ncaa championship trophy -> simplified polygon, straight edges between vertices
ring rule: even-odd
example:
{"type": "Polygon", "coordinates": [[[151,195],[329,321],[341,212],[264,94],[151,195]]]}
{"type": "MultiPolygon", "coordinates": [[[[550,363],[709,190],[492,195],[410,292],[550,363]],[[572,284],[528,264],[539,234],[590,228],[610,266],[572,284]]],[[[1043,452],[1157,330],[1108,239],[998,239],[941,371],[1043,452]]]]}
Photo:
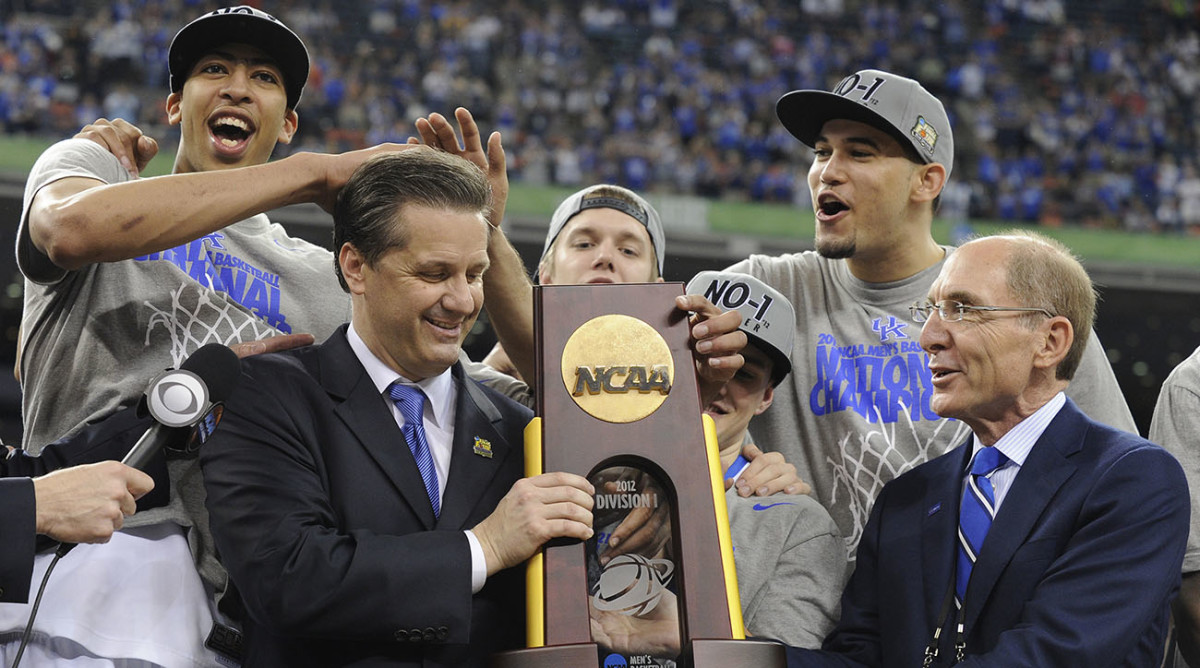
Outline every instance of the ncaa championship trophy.
{"type": "Polygon", "coordinates": [[[594,286],[540,286],[535,288],[538,412],[525,433],[526,476],[560,470],[586,476],[596,488],[593,537],[587,541],[553,541],[529,561],[527,576],[527,649],[493,655],[492,668],[572,668],[784,666],[784,648],[775,642],[745,640],[715,429],[710,417],[702,416],[686,315],[675,308],[674,298],[684,293],[680,282],[594,286]]]}

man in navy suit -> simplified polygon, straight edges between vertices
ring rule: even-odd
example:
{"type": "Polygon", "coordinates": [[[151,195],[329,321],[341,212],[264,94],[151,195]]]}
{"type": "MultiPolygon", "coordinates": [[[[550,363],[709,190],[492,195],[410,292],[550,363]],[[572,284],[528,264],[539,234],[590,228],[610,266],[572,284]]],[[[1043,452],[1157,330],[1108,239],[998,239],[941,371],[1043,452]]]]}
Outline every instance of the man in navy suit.
{"type": "Polygon", "coordinates": [[[352,299],[352,320],[319,346],[246,359],[241,383],[229,401],[221,423],[201,454],[214,539],[245,606],[245,664],[264,666],[481,666],[491,652],[520,645],[523,638],[523,572],[515,568],[550,538],[587,539],[591,534],[592,487],[582,476],[552,472],[523,480],[522,433],[531,411],[464,376],[458,362],[460,345],[481,310],[490,228],[486,219],[492,195],[484,172],[462,158],[420,147],[380,157],[360,168],[341,191],[334,216],[337,275],[352,299]],[[411,425],[393,386],[421,392],[422,455],[409,439],[411,425]],[[421,466],[428,455],[435,479],[421,466]]]}
{"type": "Polygon", "coordinates": [[[1094,319],[1095,294],[1088,275],[1065,247],[1041,236],[1020,232],[970,241],[949,258],[924,302],[913,305],[914,320],[924,323],[920,343],[929,356],[934,411],[963,421],[974,433],[969,442],[887,483],[875,503],[858,550],[857,567],[842,597],[842,617],[819,651],[789,649],[788,666],[906,666],[960,666],[1147,667],[1160,665],[1168,632],[1169,604],[1178,591],[1180,567],[1188,530],[1189,494],[1181,468],[1171,455],[1148,441],[1090,420],[1063,393],[1077,367],[1094,319]],[[975,519],[987,507],[995,517],[980,535],[975,519]],[[997,467],[972,467],[996,454],[997,467]]]}

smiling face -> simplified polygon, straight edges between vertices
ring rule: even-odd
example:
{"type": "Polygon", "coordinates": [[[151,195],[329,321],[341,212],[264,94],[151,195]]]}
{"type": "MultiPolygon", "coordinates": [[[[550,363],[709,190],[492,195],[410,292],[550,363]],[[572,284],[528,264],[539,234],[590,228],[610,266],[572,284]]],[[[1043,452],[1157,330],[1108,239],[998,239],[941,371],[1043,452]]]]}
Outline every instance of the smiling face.
{"type": "Polygon", "coordinates": [[[907,277],[933,264],[942,257],[942,251],[930,234],[933,204],[945,182],[945,167],[938,163],[920,163],[890,134],[865,123],[842,119],[826,121],[814,143],[814,160],[807,175],[816,219],[816,249],[822,256],[833,259],[847,259],[855,276],[867,281],[884,282],[907,277]]]}
{"type": "Polygon", "coordinates": [[[342,272],[353,297],[353,325],[370,350],[383,362],[409,380],[418,381],[441,373],[457,361],[462,342],[476,320],[483,303],[483,274],[489,263],[487,249],[489,228],[483,213],[450,210],[406,203],[399,210],[397,217],[406,227],[406,245],[383,252],[373,266],[368,266],[353,244],[343,244],[339,257],[342,272]]]}
{"type": "Polygon", "coordinates": [[[773,387],[770,382],[773,365],[769,357],[752,343],[741,350],[746,362],[703,411],[714,419],[720,451],[723,457],[728,453],[740,453],[746,428],[751,419],[765,411],[773,401],[773,387]]]}
{"type": "MultiPolygon", "coordinates": [[[[1066,321],[1062,318],[1040,318],[1033,324],[1020,312],[989,312],[967,311],[960,322],[945,322],[934,312],[921,329],[920,341],[929,358],[933,389],[930,406],[939,415],[963,420],[987,445],[993,442],[1049,399],[1041,389],[1046,378],[1053,378],[1053,368],[1061,357],[1051,358],[1046,356],[1052,321],[1066,321]]],[[[928,295],[929,301],[955,300],[967,305],[1024,306],[1011,295],[1007,282],[1007,264],[1009,249],[1005,240],[985,239],[964,245],[948,259],[928,295]]]]}
{"type": "Polygon", "coordinates": [[[657,266],[652,242],[645,226],[624,212],[608,208],[590,208],[576,215],[563,227],[539,269],[539,282],[544,285],[649,282],[656,280],[657,266]]]}
{"type": "Polygon", "coordinates": [[[197,60],[181,91],[173,93],[168,97],[166,106],[169,124],[180,126],[181,138],[175,165],[176,173],[195,172],[263,164],[268,161],[277,142],[289,143],[297,128],[298,118],[294,110],[287,109],[287,99],[282,72],[262,50],[248,45],[228,44],[220,47],[197,60]]]}

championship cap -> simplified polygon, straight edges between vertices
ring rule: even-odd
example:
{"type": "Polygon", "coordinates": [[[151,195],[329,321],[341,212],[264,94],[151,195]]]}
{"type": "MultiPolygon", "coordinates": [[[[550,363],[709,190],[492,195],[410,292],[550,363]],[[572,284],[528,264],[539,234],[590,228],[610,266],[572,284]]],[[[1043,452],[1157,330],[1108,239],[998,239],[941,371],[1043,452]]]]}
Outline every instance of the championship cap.
{"type": "Polygon", "coordinates": [[[275,17],[247,5],[218,9],[203,15],[184,26],[174,37],[169,48],[168,59],[171,92],[180,92],[197,60],[214,48],[224,44],[241,43],[260,48],[273,59],[283,74],[288,108],[296,108],[309,74],[309,57],[305,45],[297,35],[275,17]]]}
{"type": "Polygon", "coordinates": [[[778,100],[776,109],[778,118],[787,130],[804,144],[813,147],[824,123],[834,119],[846,119],[865,123],[890,133],[903,144],[910,144],[925,163],[939,163],[944,165],[948,178],[952,169],[953,157],[953,134],[943,104],[916,81],[887,72],[869,69],[860,71],[845,78],[830,92],[815,90],[798,90],[787,93],[778,100]]]}
{"type": "Polygon", "coordinates": [[[665,255],[665,239],[662,223],[658,212],[644,199],[631,190],[615,185],[600,184],[587,187],[574,193],[561,203],[554,212],[546,238],[542,255],[543,260],[549,251],[554,241],[571,218],[586,210],[596,208],[609,208],[628,214],[646,227],[655,252],[659,276],[663,274],[665,255]],[[619,191],[632,202],[625,199],[605,195],[596,191],[601,189],[619,191]]]}
{"type": "Polygon", "coordinates": [[[741,273],[725,271],[701,271],[686,286],[686,293],[702,295],[720,309],[738,311],[743,319],[739,328],[746,333],[750,341],[773,360],[772,384],[778,384],[791,370],[791,356],[796,327],[796,318],[793,306],[785,296],[755,277],[741,273]]]}

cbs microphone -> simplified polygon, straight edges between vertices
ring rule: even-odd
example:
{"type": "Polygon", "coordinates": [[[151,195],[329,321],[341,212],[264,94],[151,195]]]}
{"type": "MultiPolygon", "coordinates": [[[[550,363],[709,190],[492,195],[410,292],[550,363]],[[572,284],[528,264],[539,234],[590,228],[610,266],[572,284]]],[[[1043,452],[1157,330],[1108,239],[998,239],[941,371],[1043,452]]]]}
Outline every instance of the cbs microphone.
{"type": "MultiPolygon", "coordinates": [[[[145,408],[155,421],[122,460],[123,464],[142,470],[161,448],[179,438],[186,438],[186,430],[201,423],[212,411],[216,405],[228,398],[240,378],[240,360],[229,347],[216,343],[210,343],[198,349],[181,364],[180,368],[164,372],[151,381],[143,397],[145,408]]],[[[201,428],[201,443],[213,425],[206,425],[208,429],[201,428]]]]}

